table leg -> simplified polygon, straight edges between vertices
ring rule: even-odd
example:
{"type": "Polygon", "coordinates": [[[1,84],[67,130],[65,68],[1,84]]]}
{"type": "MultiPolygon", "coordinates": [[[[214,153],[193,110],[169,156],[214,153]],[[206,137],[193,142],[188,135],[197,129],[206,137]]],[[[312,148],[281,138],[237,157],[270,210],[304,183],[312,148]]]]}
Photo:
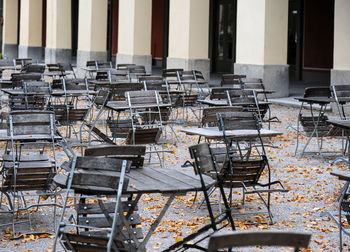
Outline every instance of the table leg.
{"type": "Polygon", "coordinates": [[[145,247],[150,238],[154,231],[157,227],[161,221],[171,204],[175,197],[175,194],[171,194],[168,199],[166,203],[155,221],[152,224],[147,234],[144,239],[140,245],[138,249],[138,251],[145,251],[145,247]]]}

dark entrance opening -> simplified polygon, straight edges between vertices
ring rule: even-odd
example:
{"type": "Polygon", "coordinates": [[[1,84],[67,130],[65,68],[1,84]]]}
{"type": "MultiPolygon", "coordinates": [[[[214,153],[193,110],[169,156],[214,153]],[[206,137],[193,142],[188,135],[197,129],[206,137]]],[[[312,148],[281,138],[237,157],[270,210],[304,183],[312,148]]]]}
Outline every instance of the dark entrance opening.
{"type": "Polygon", "coordinates": [[[152,65],[157,68],[157,67],[166,68],[166,59],[168,55],[168,37],[169,15],[169,0],[152,0],[152,18],[151,41],[151,45],[152,65]]]}
{"type": "Polygon", "coordinates": [[[222,73],[226,73],[233,72],[233,64],[235,61],[236,39],[236,26],[237,4],[236,0],[211,0],[211,30],[210,34],[211,62],[211,67],[213,72],[222,73]]]}
{"type": "Polygon", "coordinates": [[[299,95],[303,93],[305,87],[310,86],[328,86],[330,83],[330,71],[333,67],[333,44],[334,22],[334,0],[289,0],[288,38],[288,54],[287,63],[289,64],[290,82],[290,95],[299,95]]]}
{"type": "Polygon", "coordinates": [[[79,1],[71,1],[71,17],[72,27],[71,31],[72,45],[72,58],[73,56],[75,60],[77,55],[78,37],[78,26],[79,8],[79,1]]]}
{"type": "Polygon", "coordinates": [[[108,20],[107,41],[107,52],[108,60],[115,62],[116,56],[118,49],[118,14],[119,0],[109,0],[108,3],[108,20]]]}

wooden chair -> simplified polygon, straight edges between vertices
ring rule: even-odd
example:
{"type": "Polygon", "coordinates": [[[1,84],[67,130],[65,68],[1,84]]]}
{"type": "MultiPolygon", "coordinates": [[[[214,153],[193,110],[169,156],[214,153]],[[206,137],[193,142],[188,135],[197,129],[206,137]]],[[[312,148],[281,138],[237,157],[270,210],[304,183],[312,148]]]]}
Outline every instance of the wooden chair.
{"type": "Polygon", "coordinates": [[[261,111],[267,111],[264,113],[269,115],[267,119],[262,118],[264,122],[268,122],[269,124],[269,130],[270,128],[270,123],[273,122],[280,122],[278,118],[275,115],[274,118],[271,114],[271,109],[269,105],[270,105],[267,95],[269,91],[266,91],[265,86],[262,79],[258,78],[243,78],[242,81],[242,85],[243,89],[248,90],[254,90],[255,92],[256,98],[259,102],[261,111]]]}
{"type": "Polygon", "coordinates": [[[11,79],[10,79],[12,83],[9,88],[20,88],[23,86],[23,82],[30,81],[41,81],[42,77],[42,74],[38,73],[12,73],[11,75],[11,79]]]}
{"type": "Polygon", "coordinates": [[[333,96],[336,102],[337,107],[340,118],[340,119],[345,120],[349,118],[349,113],[350,93],[350,85],[332,85],[331,88],[333,96]]]}
{"type": "Polygon", "coordinates": [[[13,65],[15,70],[17,70],[19,68],[20,70],[26,66],[27,65],[32,63],[32,59],[30,58],[15,58],[17,59],[13,59],[13,65]]]}
{"type": "MultiPolygon", "coordinates": [[[[192,159],[194,160],[193,164],[194,170],[196,175],[199,175],[202,186],[202,189],[208,210],[210,223],[201,228],[192,234],[184,238],[180,241],[169,247],[166,251],[172,251],[176,250],[176,252],[179,247],[183,247],[184,249],[193,248],[203,250],[204,248],[198,245],[198,241],[194,241],[196,238],[211,229],[215,232],[223,228],[229,224],[234,231],[235,227],[231,212],[221,181],[221,177],[219,177],[218,170],[214,159],[210,149],[208,143],[202,143],[197,145],[191,146],[189,147],[189,151],[192,159]],[[203,177],[207,175],[207,174],[211,174],[213,178],[217,179],[216,185],[220,190],[221,199],[223,200],[225,208],[223,212],[218,215],[214,213],[207,189],[203,177]],[[225,225],[225,220],[227,222],[225,225]]],[[[199,241],[203,240],[211,235],[210,233],[200,239],[199,241]]]]}
{"type": "Polygon", "coordinates": [[[242,90],[228,90],[226,91],[227,95],[227,98],[229,106],[242,106],[244,110],[245,111],[255,112],[259,120],[259,122],[264,123],[263,119],[267,111],[266,102],[259,102],[257,98],[257,96],[254,90],[246,90],[240,89],[242,90]]]}
{"type": "Polygon", "coordinates": [[[46,110],[50,99],[51,89],[49,83],[40,81],[31,81],[27,82],[23,82],[23,86],[21,90],[23,90],[23,94],[13,95],[9,95],[9,106],[12,111],[15,110],[46,110]]]}
{"type": "MultiPolygon", "coordinates": [[[[257,194],[265,206],[271,223],[273,223],[272,214],[270,210],[270,203],[271,193],[276,192],[288,192],[280,181],[272,181],[271,170],[266,154],[263,141],[260,134],[260,125],[253,112],[222,112],[224,113],[218,113],[219,124],[224,136],[227,152],[226,160],[223,166],[219,176],[222,176],[223,184],[230,189],[230,203],[232,200],[232,188],[242,188],[243,192],[242,204],[245,204],[245,196],[248,194],[257,194]],[[244,139],[238,139],[234,140],[225,134],[227,130],[253,130],[257,132],[259,145],[251,139],[247,139],[248,145],[242,148],[242,142],[245,142],[244,139]],[[232,155],[231,151],[232,143],[235,142],[239,152],[239,155],[232,155]],[[267,169],[267,182],[260,182],[260,178],[266,167],[267,169]],[[252,155],[252,148],[255,147],[257,151],[257,155],[252,155]],[[263,193],[267,193],[267,199],[263,198],[263,193]],[[273,185],[278,185],[278,188],[272,188],[273,185]],[[252,187],[252,191],[248,189],[252,187]]],[[[249,215],[253,213],[245,213],[249,215]]]]}
{"type": "Polygon", "coordinates": [[[242,87],[242,83],[241,79],[246,77],[246,75],[228,74],[223,74],[222,76],[221,83],[221,87],[225,87],[240,88],[242,87]]]}
{"type": "Polygon", "coordinates": [[[125,173],[130,167],[130,162],[113,157],[97,156],[87,156],[83,157],[75,157],[72,161],[72,166],[70,171],[66,199],[60,221],[60,226],[57,230],[54,246],[55,251],[58,238],[65,249],[69,251],[136,251],[139,240],[143,238],[140,216],[135,211],[135,205],[130,206],[129,202],[122,202],[122,197],[123,191],[128,187],[128,179],[125,178],[125,173]],[[76,213],[73,216],[65,218],[68,197],[72,197],[78,202],[75,208],[76,213]],[[69,196],[69,190],[74,190],[74,195],[69,196]],[[106,200],[105,195],[109,196],[109,200],[106,200]],[[69,220],[74,220],[73,223],[69,220]]]}
{"type": "MultiPolygon", "coordinates": [[[[297,127],[291,127],[292,129],[297,131],[297,141],[295,150],[295,154],[299,153],[298,152],[299,146],[299,135],[302,135],[308,137],[308,140],[304,146],[302,150],[301,155],[307,154],[306,149],[309,145],[312,139],[313,138],[317,140],[317,144],[318,152],[308,152],[311,153],[318,153],[320,154],[323,147],[323,137],[328,136],[330,131],[332,130],[332,126],[327,122],[328,118],[325,114],[327,104],[321,104],[319,112],[315,112],[314,104],[309,102],[310,108],[310,112],[302,111],[305,106],[305,102],[302,102],[298,115],[297,127]],[[317,127],[314,126],[317,125],[317,127]]],[[[304,92],[303,98],[325,98],[327,99],[331,97],[331,91],[329,87],[314,87],[312,88],[306,88],[304,92]]],[[[332,132],[336,135],[340,132],[332,132]]]]}
{"type": "Polygon", "coordinates": [[[232,248],[244,247],[251,246],[260,246],[289,247],[293,247],[295,251],[300,251],[299,248],[308,248],[311,237],[311,234],[304,233],[273,231],[257,231],[253,232],[240,232],[220,233],[216,233],[211,236],[209,240],[208,249],[203,251],[216,252],[220,249],[228,248],[230,252],[232,248]]]}
{"type": "Polygon", "coordinates": [[[42,64],[29,64],[25,66],[21,69],[22,74],[23,73],[38,73],[43,74],[45,71],[46,66],[42,64]]]}
{"type": "Polygon", "coordinates": [[[2,180],[1,193],[7,197],[9,204],[9,210],[13,217],[13,232],[15,233],[16,216],[18,211],[27,211],[29,224],[31,225],[29,209],[35,207],[37,208],[42,205],[47,206],[54,205],[54,216],[56,212],[56,201],[53,203],[40,204],[40,198],[45,197],[52,196],[56,198],[56,190],[52,183],[57,170],[56,165],[55,147],[57,138],[55,135],[54,120],[54,116],[53,112],[45,111],[14,111],[9,114],[8,123],[9,121],[9,142],[5,148],[5,154],[2,158],[2,180]],[[28,204],[24,197],[32,197],[37,196],[39,201],[35,204],[28,204]],[[44,150],[47,145],[51,148],[48,152],[44,150]],[[23,200],[23,205],[19,206],[21,199],[23,200]],[[44,155],[44,151],[50,153],[44,155]]]}
{"type": "Polygon", "coordinates": [[[143,167],[145,154],[146,150],[146,146],[142,145],[128,145],[124,146],[108,145],[102,144],[104,145],[97,145],[88,147],[85,151],[85,156],[97,156],[116,157],[125,160],[131,161],[131,168],[139,168],[143,167]]]}

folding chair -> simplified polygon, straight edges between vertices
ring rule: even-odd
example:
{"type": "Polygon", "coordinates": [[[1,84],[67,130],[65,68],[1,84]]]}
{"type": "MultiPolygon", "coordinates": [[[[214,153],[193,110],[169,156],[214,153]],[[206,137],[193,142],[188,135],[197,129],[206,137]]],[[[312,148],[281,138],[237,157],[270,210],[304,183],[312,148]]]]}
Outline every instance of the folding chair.
{"type": "Polygon", "coordinates": [[[12,227],[15,234],[15,224],[20,222],[15,222],[15,215],[20,211],[27,211],[28,219],[31,228],[31,222],[29,209],[34,207],[54,205],[54,217],[56,213],[56,197],[57,193],[52,183],[57,170],[56,165],[55,145],[58,139],[55,135],[54,118],[53,112],[47,111],[14,111],[9,113],[9,134],[10,140],[6,147],[6,152],[2,159],[2,172],[1,201],[5,195],[8,200],[8,208],[13,217],[12,227]],[[40,204],[40,198],[53,196],[55,200],[54,203],[48,203],[40,204]],[[38,203],[28,205],[24,197],[33,197],[38,196],[38,203]],[[43,153],[46,145],[50,146],[51,152],[53,159],[48,155],[43,153]],[[22,200],[22,206],[19,205],[22,200]],[[36,193],[33,193],[34,189],[36,193]]]}
{"type": "Polygon", "coordinates": [[[256,98],[259,102],[261,111],[264,111],[264,116],[267,112],[268,114],[268,118],[266,119],[262,118],[264,122],[268,122],[269,128],[270,130],[270,126],[271,122],[276,122],[280,123],[279,119],[275,116],[274,117],[271,115],[271,111],[270,104],[268,100],[267,94],[272,92],[265,89],[265,86],[262,79],[258,78],[244,78],[240,81],[242,81],[242,88],[246,90],[254,90],[255,92],[256,98]],[[258,95],[262,95],[262,98],[258,98],[261,97],[258,95]]]}
{"type": "Polygon", "coordinates": [[[129,131],[129,133],[125,143],[130,144],[149,144],[151,150],[153,147],[154,151],[150,150],[148,153],[151,154],[154,152],[156,153],[159,159],[161,166],[163,166],[163,162],[160,156],[160,152],[164,153],[163,146],[159,141],[163,128],[163,123],[162,121],[164,114],[162,115],[161,107],[162,107],[161,99],[157,91],[132,91],[126,93],[128,105],[129,105],[130,117],[132,123],[132,127],[129,131]],[[161,145],[162,149],[158,151],[156,145],[161,145]]]}
{"type": "Polygon", "coordinates": [[[241,88],[242,83],[241,79],[246,77],[246,75],[230,74],[224,74],[220,77],[222,77],[221,82],[221,87],[226,87],[241,88]]]}
{"type": "Polygon", "coordinates": [[[241,232],[221,233],[216,233],[211,236],[209,240],[208,249],[203,251],[212,252],[216,252],[220,249],[228,248],[228,251],[232,252],[231,248],[245,247],[250,246],[258,246],[289,247],[293,247],[295,252],[300,251],[299,248],[308,248],[311,237],[311,234],[303,233],[290,232],[258,231],[253,232],[241,232]]]}
{"type": "MultiPolygon", "coordinates": [[[[298,115],[297,126],[289,127],[297,132],[297,139],[295,151],[295,154],[303,155],[307,153],[316,154],[322,155],[323,141],[323,137],[329,136],[329,134],[332,130],[332,126],[327,122],[328,118],[325,114],[328,103],[331,96],[331,91],[329,87],[316,87],[314,88],[306,88],[302,99],[302,103],[298,115]],[[317,151],[313,151],[305,152],[310,143],[313,138],[315,138],[317,143],[317,151]],[[300,139],[300,135],[308,138],[308,139],[301,152],[298,152],[300,139]],[[310,109],[310,113],[303,113],[303,109],[308,104],[310,109]],[[314,105],[319,104],[319,110],[317,113],[314,105]],[[325,102],[318,103],[317,100],[324,100],[325,102]],[[311,100],[309,101],[304,101],[303,98],[311,100]],[[315,102],[312,100],[315,99],[315,102]]],[[[338,133],[334,132],[332,134],[338,135],[338,133]]]]}
{"type": "Polygon", "coordinates": [[[198,240],[193,242],[198,236],[203,234],[211,229],[215,232],[229,225],[231,226],[232,230],[235,230],[235,227],[230,208],[226,197],[224,192],[222,176],[219,176],[218,170],[214,159],[210,149],[208,143],[202,143],[197,145],[191,146],[189,147],[189,151],[192,159],[194,160],[193,165],[195,174],[199,175],[202,187],[202,191],[206,202],[209,215],[210,219],[210,223],[204,226],[198,230],[194,233],[182,239],[182,241],[178,242],[171,246],[166,251],[172,251],[176,249],[179,250],[182,246],[184,249],[192,248],[204,250],[205,249],[197,244],[212,235],[210,234],[206,235],[198,240]],[[219,187],[221,196],[224,203],[225,209],[221,214],[215,216],[203,177],[209,174],[217,180],[216,186],[219,187]],[[228,221],[225,225],[224,221],[228,221]]]}
{"type": "MultiPolygon", "coordinates": [[[[243,192],[242,204],[245,204],[245,196],[248,194],[257,194],[265,206],[271,223],[273,223],[272,214],[270,208],[270,203],[271,193],[276,192],[288,192],[280,181],[271,181],[271,169],[266,154],[263,141],[260,132],[260,127],[259,122],[253,112],[226,112],[222,113],[218,113],[218,117],[219,121],[227,148],[227,158],[220,173],[226,174],[223,179],[225,184],[230,190],[230,204],[232,201],[232,188],[242,188],[243,192]],[[233,139],[225,133],[229,130],[252,130],[256,131],[259,144],[257,146],[253,139],[247,139],[248,143],[243,143],[246,145],[244,149],[242,147],[242,143],[244,139],[233,139]],[[260,178],[265,169],[267,167],[267,182],[265,183],[260,182],[260,178]],[[232,155],[231,148],[234,141],[238,149],[239,155],[232,155]],[[257,155],[252,155],[252,148],[255,147],[257,151],[257,155]],[[262,193],[267,193],[267,200],[263,197],[262,193]],[[279,185],[279,188],[272,188],[273,185],[279,185]],[[252,191],[248,189],[252,187],[252,191]]],[[[253,213],[245,213],[249,215],[253,213]]]]}
{"type": "Polygon", "coordinates": [[[134,213],[133,209],[129,209],[129,203],[123,204],[121,200],[123,192],[127,187],[129,181],[125,177],[125,173],[130,167],[130,162],[113,157],[95,156],[87,156],[83,157],[74,157],[69,175],[67,191],[62,214],[60,220],[60,226],[57,230],[54,245],[55,252],[58,238],[65,250],[72,251],[136,251],[139,240],[143,238],[142,231],[140,227],[141,221],[139,215],[134,213]],[[67,208],[67,202],[69,196],[75,198],[75,209],[76,213],[69,217],[65,217],[67,208]],[[68,195],[72,189],[75,195],[68,195]]]}

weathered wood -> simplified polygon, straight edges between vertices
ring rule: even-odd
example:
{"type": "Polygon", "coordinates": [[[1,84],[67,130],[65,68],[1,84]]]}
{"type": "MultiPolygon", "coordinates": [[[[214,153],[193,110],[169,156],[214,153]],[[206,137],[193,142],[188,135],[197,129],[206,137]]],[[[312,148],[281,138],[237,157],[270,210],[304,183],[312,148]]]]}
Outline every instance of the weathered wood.
{"type": "Polygon", "coordinates": [[[215,234],[210,237],[208,247],[208,252],[213,252],[223,248],[245,247],[248,246],[278,246],[300,248],[307,248],[311,237],[311,234],[302,233],[282,232],[281,231],[277,232],[270,231],[266,232],[260,232],[257,231],[253,232],[233,232],[224,234],[220,233],[215,234]]]}
{"type": "Polygon", "coordinates": [[[141,155],[141,156],[145,155],[146,146],[140,145],[134,145],[120,146],[102,145],[98,145],[96,146],[92,146],[86,149],[85,151],[85,155],[88,156],[100,156],[119,155],[141,155]]]}
{"type": "MultiPolygon", "coordinates": [[[[78,222],[78,224],[83,225],[102,228],[109,227],[110,225],[105,216],[101,214],[99,215],[95,214],[97,215],[92,215],[89,217],[79,217],[78,222]]],[[[141,220],[139,215],[137,214],[131,214],[128,220],[130,226],[131,225],[139,225],[141,224],[141,220]]],[[[118,226],[122,225],[122,222],[119,216],[117,216],[117,224],[118,226]]],[[[114,218],[114,214],[110,214],[110,218],[114,218]]]]}
{"type": "MultiPolygon", "coordinates": [[[[111,157],[91,156],[85,156],[83,157],[77,157],[76,163],[76,167],[80,169],[86,169],[103,170],[107,170],[111,171],[120,172],[122,166],[123,160],[117,157],[111,157]]],[[[126,169],[130,168],[130,162],[127,162],[126,167],[127,165],[126,169]]]]}

